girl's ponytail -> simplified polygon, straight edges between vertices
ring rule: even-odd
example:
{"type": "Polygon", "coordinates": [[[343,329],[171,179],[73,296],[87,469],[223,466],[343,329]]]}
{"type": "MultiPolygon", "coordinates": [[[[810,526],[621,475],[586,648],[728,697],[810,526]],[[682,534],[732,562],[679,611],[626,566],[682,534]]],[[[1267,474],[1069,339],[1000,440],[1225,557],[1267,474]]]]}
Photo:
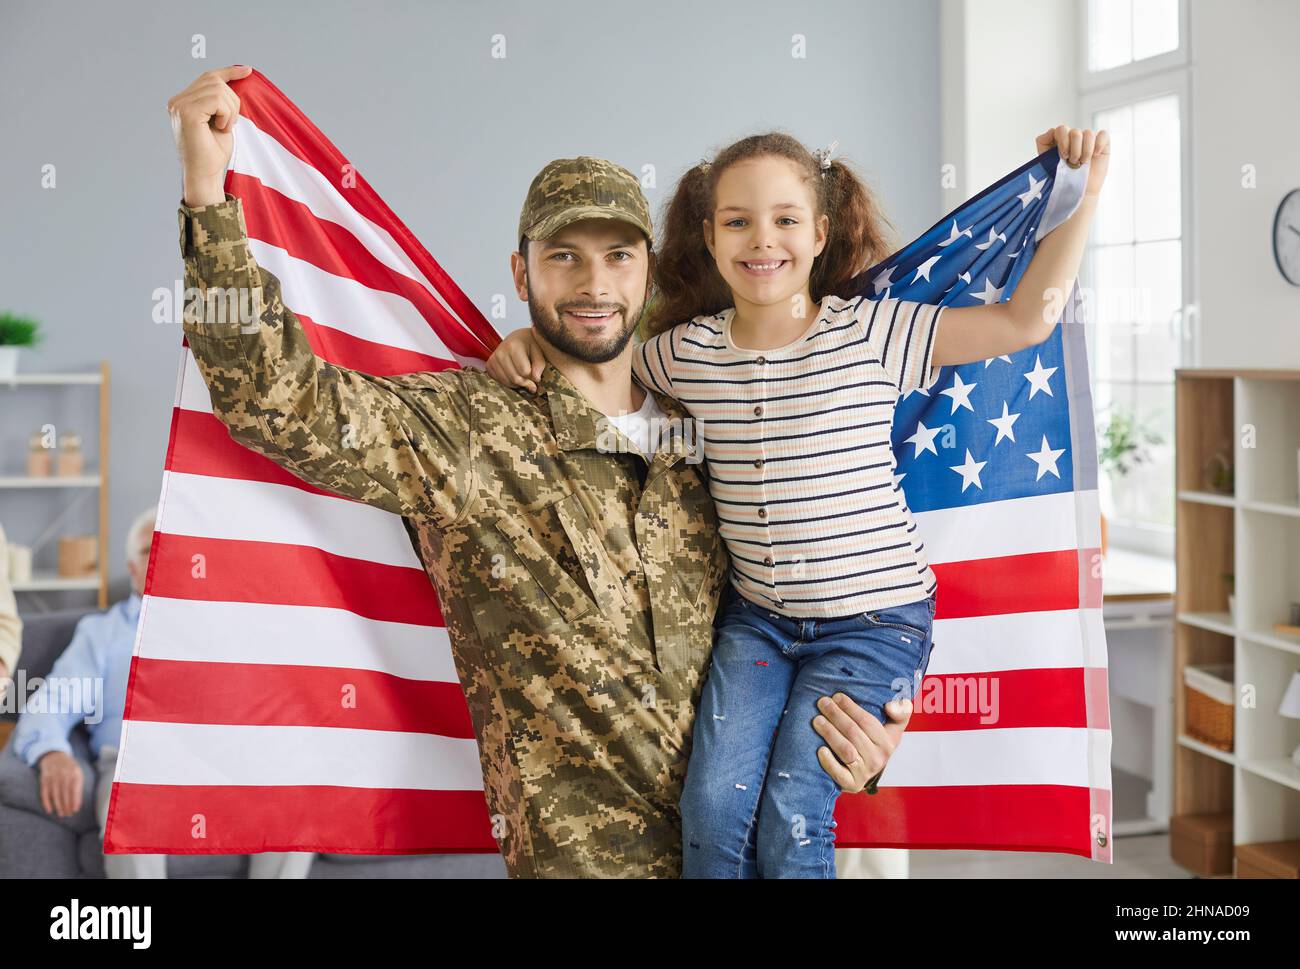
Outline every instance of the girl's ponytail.
{"type": "Polygon", "coordinates": [[[892,252],[890,234],[885,227],[890,225],[873,195],[845,160],[833,159],[820,179],[824,181],[822,203],[830,221],[826,245],[814,262],[810,278],[810,292],[815,301],[829,294],[847,298],[855,294],[854,280],[864,271],[892,252]]]}
{"type": "Polygon", "coordinates": [[[731,295],[704,240],[703,222],[711,217],[714,179],[711,164],[703,162],[685,172],[679,180],[667,208],[659,231],[663,242],[656,256],[654,274],[655,292],[642,323],[642,337],[655,335],[698,315],[717,313],[731,304],[731,295]]]}

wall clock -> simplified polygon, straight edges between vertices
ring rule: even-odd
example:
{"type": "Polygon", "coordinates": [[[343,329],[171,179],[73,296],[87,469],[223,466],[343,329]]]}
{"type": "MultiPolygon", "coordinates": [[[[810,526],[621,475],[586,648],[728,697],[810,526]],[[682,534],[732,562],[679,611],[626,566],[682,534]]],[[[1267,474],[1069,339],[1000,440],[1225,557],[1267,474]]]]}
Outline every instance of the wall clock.
{"type": "Polygon", "coordinates": [[[1285,196],[1278,207],[1273,226],[1273,250],[1277,267],[1284,277],[1293,285],[1300,286],[1300,189],[1294,189],[1285,196]]]}

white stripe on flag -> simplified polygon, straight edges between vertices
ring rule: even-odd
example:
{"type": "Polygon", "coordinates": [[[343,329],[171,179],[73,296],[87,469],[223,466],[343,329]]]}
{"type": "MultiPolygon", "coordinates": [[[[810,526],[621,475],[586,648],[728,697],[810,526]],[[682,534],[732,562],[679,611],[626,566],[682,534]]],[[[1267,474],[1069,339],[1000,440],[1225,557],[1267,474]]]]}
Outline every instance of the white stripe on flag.
{"type": "MultiPolygon", "coordinates": [[[[386,229],[376,224],[355,209],[320,172],[284,148],[275,138],[261,130],[247,116],[240,116],[235,129],[235,147],[229,170],[257,179],[269,188],[303,205],[319,219],[337,224],[345,229],[381,263],[421,285],[433,299],[447,308],[449,316],[459,324],[459,320],[435,288],[386,229]]],[[[467,328],[462,327],[475,340],[479,339],[467,328]]]]}
{"type": "Polygon", "coordinates": [[[1094,490],[1033,496],[913,513],[919,535],[923,536],[929,561],[933,564],[1100,546],[1099,517],[1095,512],[1098,493],[1094,490]],[[1084,506],[1084,514],[1075,513],[1080,501],[1084,506]],[[1082,533],[1079,529],[1080,520],[1084,523],[1082,533]]]}
{"type": "Polygon", "coordinates": [[[398,515],[348,499],[316,494],[282,484],[166,471],[164,484],[168,499],[162,523],[163,533],[208,538],[312,546],[339,555],[382,564],[423,569],[398,515]]]}
{"type": "Polygon", "coordinates": [[[977,729],[961,731],[908,731],[890,760],[886,776],[890,786],[921,786],[925,787],[1019,785],[1060,785],[1086,788],[1109,783],[1110,731],[1082,728],[1026,727],[977,729]],[[1088,741],[1092,734],[1091,757],[1088,741]]]}
{"type": "Polygon", "coordinates": [[[187,345],[184,350],[182,383],[177,404],[180,408],[209,414],[213,413],[210,393],[191,350],[187,345]]]}
{"type": "Polygon", "coordinates": [[[416,351],[447,360],[453,359],[453,355],[414,304],[406,298],[387,291],[375,290],[351,278],[334,275],[277,247],[257,239],[249,239],[249,246],[259,267],[266,269],[281,281],[283,305],[315,322],[366,340],[397,348],[416,351]]]}
{"type": "Polygon", "coordinates": [[[1104,667],[1108,658],[1100,608],[1086,608],[988,615],[934,620],[933,649],[927,675],[958,673],[980,674],[1019,669],[1079,668],[1082,636],[1093,645],[1088,653],[1104,667]]]}
{"type": "Polygon", "coordinates": [[[336,608],[237,602],[216,602],[148,596],[142,602],[142,617],[146,612],[150,623],[148,640],[136,654],[145,659],[248,664],[293,665],[378,671],[411,680],[458,683],[446,627],[374,620],[336,608]]]}
{"type": "Polygon", "coordinates": [[[483,786],[476,741],[428,734],[365,729],[288,726],[203,725],[131,720],[124,728],[124,742],[129,734],[128,757],[119,758],[116,782],[170,785],[334,786],[352,788],[396,788],[426,790],[482,790],[483,786]]]}

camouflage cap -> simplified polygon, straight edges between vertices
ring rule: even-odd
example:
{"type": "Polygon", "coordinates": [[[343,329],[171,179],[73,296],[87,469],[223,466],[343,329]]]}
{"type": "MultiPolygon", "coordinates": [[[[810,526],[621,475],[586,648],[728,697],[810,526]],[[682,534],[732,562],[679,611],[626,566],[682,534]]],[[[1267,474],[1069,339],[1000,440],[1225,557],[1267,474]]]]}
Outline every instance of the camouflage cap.
{"type": "Polygon", "coordinates": [[[630,171],[605,159],[588,156],[574,158],[556,159],[547,164],[533,179],[521,213],[518,238],[546,239],[563,227],[581,219],[594,218],[617,219],[634,225],[646,235],[648,245],[654,246],[649,207],[638,180],[630,171]]]}

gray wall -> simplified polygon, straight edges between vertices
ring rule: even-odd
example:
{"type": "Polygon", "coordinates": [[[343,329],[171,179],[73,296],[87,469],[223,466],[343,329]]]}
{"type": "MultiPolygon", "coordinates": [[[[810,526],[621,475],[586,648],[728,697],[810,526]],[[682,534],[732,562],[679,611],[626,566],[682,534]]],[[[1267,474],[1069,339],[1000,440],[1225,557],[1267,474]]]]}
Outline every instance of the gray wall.
{"type": "MultiPolygon", "coordinates": [[[[767,0],[619,4],[574,2],[414,3],[117,3],[4,0],[0,17],[0,306],[44,321],[47,342],[22,365],[32,371],[89,369],[105,358],[112,368],[111,542],[107,550],[116,594],[125,586],[120,549],[129,520],[158,497],[181,339],[179,326],[151,322],[153,291],[172,287],[181,270],[175,229],[180,177],[164,103],[202,71],[240,61],[258,67],[326,133],[486,313],[495,294],[508,294],[509,317],[493,321],[503,333],[527,322],[526,307],[512,296],[508,258],[524,192],[534,173],[550,158],[583,154],[607,156],[634,170],[654,164],[659,186],[647,192],[656,217],[679,172],[739,136],[780,127],[814,147],[839,139],[839,152],[860,163],[905,241],[927,228],[945,211],[940,206],[938,15],[936,0],[827,0],[805,7],[767,0]],[[791,57],[791,36],[806,35],[807,59],[791,57]],[[191,57],[191,36],[206,36],[206,60],[191,57]],[[56,165],[57,188],[40,187],[44,165],[56,165]],[[506,58],[490,56],[495,33],[506,38],[506,58]]],[[[27,434],[46,421],[81,430],[94,448],[92,399],[86,391],[52,393],[0,388],[0,474],[22,472],[27,434]]],[[[67,495],[0,491],[0,516],[12,540],[30,544],[67,495]]],[[[94,530],[91,506],[67,530],[94,530]]]]}

